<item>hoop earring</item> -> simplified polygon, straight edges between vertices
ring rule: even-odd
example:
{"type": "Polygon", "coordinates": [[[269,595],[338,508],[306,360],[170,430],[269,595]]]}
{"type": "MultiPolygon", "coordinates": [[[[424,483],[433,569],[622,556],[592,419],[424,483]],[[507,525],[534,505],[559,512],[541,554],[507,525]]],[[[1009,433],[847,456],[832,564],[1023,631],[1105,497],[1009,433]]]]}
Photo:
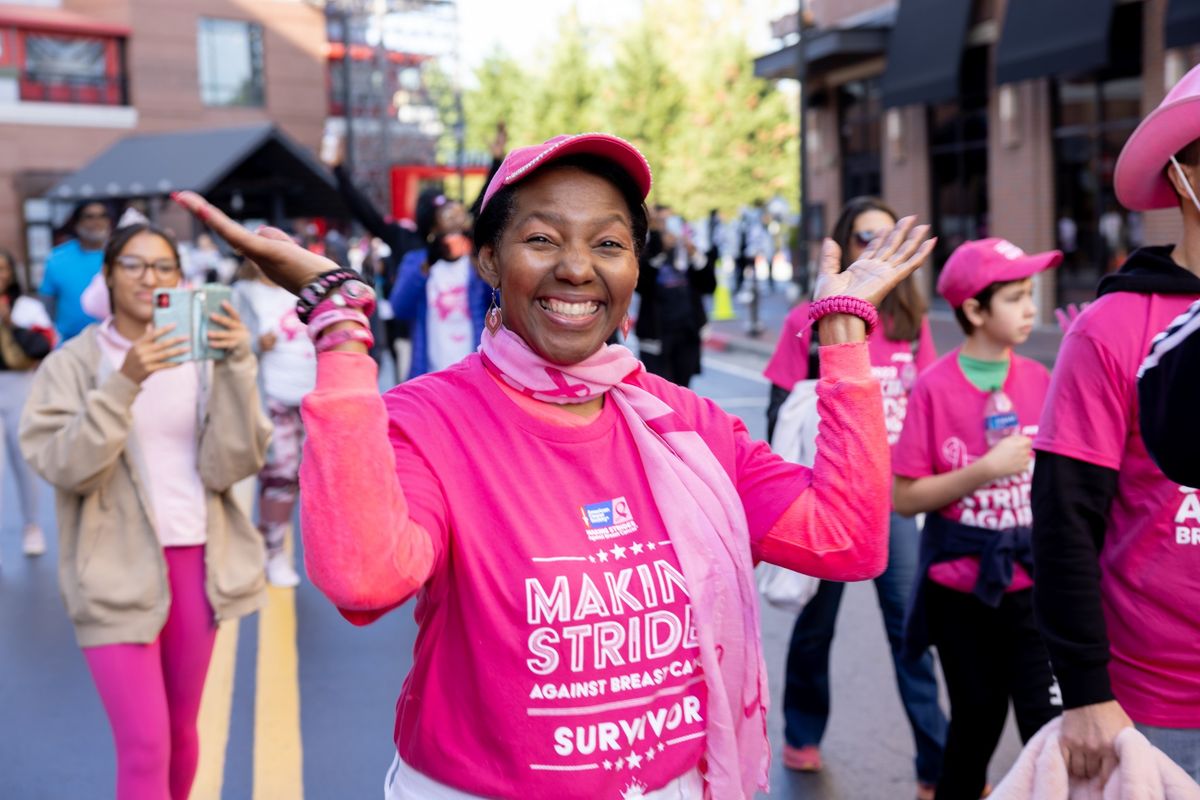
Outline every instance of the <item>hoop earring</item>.
{"type": "Polygon", "coordinates": [[[494,337],[503,324],[502,313],[499,304],[499,288],[493,287],[491,303],[485,318],[485,325],[490,335],[494,337]]]}

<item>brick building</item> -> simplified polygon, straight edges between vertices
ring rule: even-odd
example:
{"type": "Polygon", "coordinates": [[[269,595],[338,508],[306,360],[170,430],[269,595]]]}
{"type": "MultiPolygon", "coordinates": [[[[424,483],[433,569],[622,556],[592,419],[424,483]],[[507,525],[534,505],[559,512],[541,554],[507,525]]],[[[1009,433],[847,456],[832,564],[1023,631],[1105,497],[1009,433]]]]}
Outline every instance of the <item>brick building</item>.
{"type": "Polygon", "coordinates": [[[1028,250],[1063,249],[1068,255],[1062,269],[1040,280],[1038,291],[1043,317],[1051,320],[1054,304],[1090,298],[1098,277],[1117,266],[1132,246],[1172,241],[1179,235],[1177,211],[1130,214],[1116,202],[1111,177],[1121,147],[1142,116],[1159,103],[1169,87],[1200,60],[1200,0],[808,0],[802,42],[798,41],[800,14],[776,29],[781,49],[757,59],[756,70],[761,76],[802,78],[806,91],[808,211],[810,237],[825,236],[843,201],[857,194],[879,194],[899,210],[932,221],[941,241],[933,270],[923,270],[929,285],[948,252],[962,240],[992,235],[1006,237],[1028,250]]]}
{"type": "Polygon", "coordinates": [[[72,172],[127,135],[272,122],[303,146],[317,150],[327,112],[327,49],[325,17],[318,6],[298,0],[31,0],[18,4],[0,4],[0,180],[0,244],[37,260],[48,248],[43,224],[56,210],[37,200],[59,177],[72,172]],[[39,233],[27,240],[26,227],[39,233]]]}

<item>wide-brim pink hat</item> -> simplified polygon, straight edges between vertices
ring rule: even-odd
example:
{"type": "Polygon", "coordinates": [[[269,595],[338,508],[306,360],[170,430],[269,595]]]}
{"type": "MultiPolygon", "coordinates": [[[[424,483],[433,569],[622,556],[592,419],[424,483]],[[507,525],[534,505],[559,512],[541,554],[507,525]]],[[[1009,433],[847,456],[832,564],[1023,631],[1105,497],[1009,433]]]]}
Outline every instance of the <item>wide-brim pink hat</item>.
{"type": "Polygon", "coordinates": [[[1190,70],[1168,93],[1160,105],[1143,120],[1124,145],[1116,166],[1114,180],[1116,196],[1123,206],[1134,211],[1177,207],[1178,196],[1164,173],[1171,157],[1200,137],[1200,64],[1190,70]]]}
{"type": "Polygon", "coordinates": [[[630,143],[616,136],[603,133],[560,134],[541,144],[519,148],[508,153],[497,172],[488,184],[480,208],[485,208],[493,195],[503,187],[514,184],[528,177],[546,165],[569,155],[590,154],[612,161],[630,176],[638,187],[644,200],[652,187],[652,175],[650,166],[644,156],[630,143]]]}

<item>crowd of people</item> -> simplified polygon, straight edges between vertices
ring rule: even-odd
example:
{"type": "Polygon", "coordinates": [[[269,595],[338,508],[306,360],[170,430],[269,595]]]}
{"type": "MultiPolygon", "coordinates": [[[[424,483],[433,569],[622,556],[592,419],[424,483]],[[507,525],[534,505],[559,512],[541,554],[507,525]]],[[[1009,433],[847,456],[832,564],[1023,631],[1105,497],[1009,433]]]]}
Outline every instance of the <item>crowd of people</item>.
{"type": "Polygon", "coordinates": [[[420,633],[399,701],[386,800],[505,798],[749,799],[768,786],[767,687],[754,565],[765,561],[821,580],[795,622],[785,668],[783,765],[802,772],[822,770],[821,744],[836,687],[828,662],[845,582],[873,579],[915,751],[915,794],[920,800],[1022,797],[1008,779],[992,789],[986,774],[1011,704],[1023,742],[1053,734],[1062,752],[1056,766],[1077,781],[1106,782],[1140,741],[1167,756],[1145,781],[1200,780],[1200,621],[1189,602],[1200,581],[1194,378],[1200,343],[1200,68],[1193,69],[1129,138],[1115,171],[1117,197],[1130,209],[1178,208],[1184,237],[1177,245],[1138,248],[1069,325],[1054,371],[1014,353],[1035,327],[1034,276],[1061,263],[1062,252],[1030,253],[998,237],[963,243],[949,255],[936,284],[962,329],[962,345],[938,357],[916,273],[935,249],[934,231],[872,197],[849,200],[823,246],[812,296],[792,309],[769,367],[768,438],[810,413],[819,418],[811,466],[791,462],[750,437],[743,422],[691,391],[725,232],[736,232],[736,280],[773,255],[770,211],[761,203],[725,227],[714,210],[701,234],[665,205],[647,206],[652,169],[634,145],[604,133],[565,135],[510,151],[500,127],[490,176],[471,207],[434,190],[421,194],[413,227],[387,221],[334,158],[330,164],[343,197],[380,246],[348,240],[338,229],[249,230],[192,192],[174,198],[214,233],[182,251],[171,231],[93,201],[78,206],[34,296],[22,289],[14,256],[0,250],[0,395],[5,457],[20,490],[24,553],[43,554],[34,471],[55,488],[61,593],[114,734],[119,800],[188,796],[198,764],[197,717],[218,623],[259,610],[268,584],[296,587],[292,524],[298,509],[306,575],[352,624],[365,625],[413,598],[420,633]],[[402,382],[379,393],[381,354],[390,353],[402,382]],[[816,401],[793,414],[787,400],[805,383],[816,401]],[[950,714],[940,707],[933,652],[944,675],[950,714]],[[257,478],[254,508],[238,500],[238,486],[257,478]],[[639,356],[621,344],[636,330],[639,356]]]}

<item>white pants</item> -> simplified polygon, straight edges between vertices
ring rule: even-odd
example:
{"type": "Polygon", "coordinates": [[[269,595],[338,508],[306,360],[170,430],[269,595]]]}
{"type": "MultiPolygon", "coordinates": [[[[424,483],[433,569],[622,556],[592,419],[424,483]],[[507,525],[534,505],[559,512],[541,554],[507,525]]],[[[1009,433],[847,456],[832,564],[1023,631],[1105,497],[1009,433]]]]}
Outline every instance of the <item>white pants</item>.
{"type": "MultiPolygon", "coordinates": [[[[462,792],[440,783],[418,772],[403,761],[396,755],[385,779],[385,800],[485,800],[482,797],[462,792]]],[[[693,769],[659,789],[644,795],[644,800],[703,800],[703,780],[698,769],[693,769]]],[[[597,798],[597,800],[610,800],[609,798],[597,798]]],[[[616,796],[612,800],[621,800],[616,796]]]]}

